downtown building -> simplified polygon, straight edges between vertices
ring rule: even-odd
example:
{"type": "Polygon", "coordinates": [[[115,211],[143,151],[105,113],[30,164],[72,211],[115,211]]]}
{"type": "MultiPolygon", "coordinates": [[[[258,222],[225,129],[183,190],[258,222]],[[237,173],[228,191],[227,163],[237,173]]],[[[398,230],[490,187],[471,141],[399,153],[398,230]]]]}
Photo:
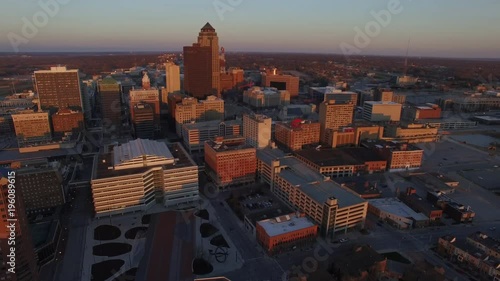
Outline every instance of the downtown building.
{"type": "Polygon", "coordinates": [[[166,94],[165,98],[162,98],[162,101],[166,101],[168,97],[169,94],[178,93],[180,93],[181,89],[180,82],[181,84],[180,73],[180,67],[177,65],[171,62],[166,62],[165,65],[166,81],[166,85],[165,90],[166,94]]]}
{"type": "Polygon", "coordinates": [[[28,110],[17,113],[19,114],[12,114],[12,118],[17,139],[18,143],[20,149],[24,147],[43,145],[52,142],[52,130],[50,125],[49,112],[35,112],[31,110],[28,110]]]}
{"type": "Polygon", "coordinates": [[[254,147],[258,148],[262,148],[268,146],[271,139],[272,129],[272,119],[264,115],[252,114],[253,115],[243,114],[243,137],[245,137],[248,144],[254,147]]]}
{"type": "Polygon", "coordinates": [[[265,87],[269,87],[276,88],[279,90],[285,90],[289,92],[291,98],[298,96],[299,90],[299,77],[288,75],[279,74],[276,68],[274,68],[262,73],[262,85],[265,87]]]}
{"type": "Polygon", "coordinates": [[[160,131],[160,120],[161,112],[160,95],[158,89],[150,86],[150,82],[149,78],[146,73],[142,80],[142,84],[143,88],[130,90],[129,97],[129,107],[131,123],[135,123],[135,117],[134,108],[139,104],[150,104],[154,112],[154,132],[160,131]]]}
{"type": "Polygon", "coordinates": [[[340,104],[345,103],[343,104],[351,103],[355,105],[357,104],[358,94],[354,92],[344,91],[335,87],[328,86],[330,87],[309,87],[309,94],[316,100],[326,102],[330,100],[334,100],[335,102],[340,104]]]}
{"type": "Polygon", "coordinates": [[[377,101],[366,101],[363,106],[363,119],[372,122],[383,122],[400,121],[401,118],[402,106],[401,104],[390,101],[389,102],[377,101]]]}
{"type": "Polygon", "coordinates": [[[23,201],[22,193],[18,191],[15,194],[15,210],[14,217],[10,216],[9,197],[8,185],[9,185],[7,170],[0,170],[0,213],[2,224],[0,231],[0,280],[11,281],[40,281],[38,273],[37,260],[25,210],[23,201]],[[11,249],[14,248],[15,262],[14,268],[16,273],[7,272],[12,266],[8,264],[12,259],[8,256],[12,256],[11,249]],[[15,228],[12,233],[6,226],[12,223],[7,219],[16,219],[15,228]],[[15,245],[9,244],[9,238],[15,236],[15,245]]]}
{"type": "Polygon", "coordinates": [[[325,236],[335,235],[335,233],[346,232],[351,229],[360,229],[364,227],[368,207],[368,203],[358,195],[342,187],[330,179],[313,170],[298,159],[292,156],[283,156],[283,152],[274,148],[265,148],[257,151],[257,162],[258,176],[263,182],[267,182],[271,187],[271,191],[279,198],[289,206],[297,211],[302,212],[319,226],[320,233],[325,236]]]}
{"type": "Polygon", "coordinates": [[[341,148],[320,148],[313,148],[296,151],[295,156],[310,168],[329,178],[350,177],[359,174],[370,174],[378,172],[385,172],[387,165],[387,161],[369,149],[363,147],[341,148]]]}
{"type": "Polygon", "coordinates": [[[269,88],[253,87],[243,92],[243,102],[249,105],[254,108],[266,108],[273,107],[286,106],[290,104],[290,95],[288,91],[282,90],[278,90],[275,88],[269,88]]]}
{"type": "Polygon", "coordinates": [[[315,243],[318,232],[318,226],[312,222],[302,214],[298,213],[292,213],[287,215],[266,219],[256,222],[256,238],[259,243],[269,255],[277,254],[288,251],[293,247],[309,245],[315,243]]]}
{"type": "Polygon", "coordinates": [[[188,149],[189,153],[196,151],[203,151],[205,142],[213,139],[218,136],[234,136],[242,134],[242,120],[234,120],[224,121],[214,120],[212,121],[201,122],[195,123],[183,124],[182,128],[183,136],[182,135],[184,146],[188,149]]]}
{"type": "Polygon", "coordinates": [[[325,131],[325,136],[326,144],[334,148],[341,147],[356,147],[360,145],[361,141],[368,139],[373,140],[378,140],[383,139],[384,127],[370,124],[362,124],[356,123],[352,126],[339,128],[338,130],[329,129],[325,131]]]}
{"type": "Polygon", "coordinates": [[[103,153],[95,158],[94,169],[92,175],[91,185],[95,216],[100,217],[139,211],[146,211],[159,202],[166,207],[176,207],[189,206],[198,202],[198,168],[180,143],[175,143],[167,146],[166,143],[149,140],[138,139],[124,144],[105,149],[103,153]]]}
{"type": "Polygon", "coordinates": [[[297,119],[288,123],[277,123],[275,126],[275,140],[278,145],[281,145],[292,151],[299,150],[303,148],[303,146],[310,145],[319,145],[320,141],[320,123],[316,122],[313,122],[306,120],[297,119]]]}
{"type": "Polygon", "coordinates": [[[82,94],[82,86],[79,71],[78,69],[69,70],[64,66],[56,66],[58,67],[53,67],[49,70],[45,70],[35,71],[34,74],[35,87],[38,94],[39,102],[39,109],[48,110],[53,113],[60,109],[67,108],[72,110],[79,111],[86,113],[90,113],[90,109],[84,101],[82,94]]]}
{"type": "Polygon", "coordinates": [[[256,168],[256,149],[246,143],[245,138],[238,136],[231,136],[223,137],[219,136],[212,140],[205,142],[205,168],[209,176],[218,188],[226,188],[232,186],[251,183],[255,182],[256,168]]]}
{"type": "Polygon", "coordinates": [[[418,169],[422,166],[424,150],[410,144],[406,143],[402,143],[390,141],[384,141],[366,140],[361,143],[361,146],[366,147],[370,149],[379,155],[388,162],[387,165],[387,170],[391,172],[400,171],[405,171],[418,169]]]}
{"type": "Polygon", "coordinates": [[[215,96],[209,96],[204,100],[198,100],[195,98],[184,98],[181,103],[177,103],[175,109],[175,113],[176,131],[178,136],[180,137],[183,135],[182,126],[183,124],[200,122],[217,120],[222,121],[224,120],[224,100],[215,96]]]}
{"type": "Polygon", "coordinates": [[[320,104],[319,111],[319,118],[321,125],[320,138],[323,143],[328,143],[329,136],[334,131],[338,130],[339,128],[348,126],[353,123],[354,110],[355,104],[351,103],[338,103],[334,100],[329,100],[320,104]]]}
{"type": "Polygon", "coordinates": [[[55,113],[51,116],[52,126],[54,137],[58,139],[62,137],[67,134],[71,134],[75,133],[77,136],[84,128],[84,123],[83,125],[84,116],[82,112],[78,111],[74,111],[67,109],[59,109],[57,113],[55,113]]]}
{"type": "Polygon", "coordinates": [[[183,49],[184,63],[184,91],[190,96],[201,99],[211,95],[220,96],[221,91],[219,46],[218,37],[214,28],[208,23],[200,30],[197,42],[190,46],[185,46],[183,49]]]}
{"type": "Polygon", "coordinates": [[[121,83],[117,81],[111,77],[107,77],[98,82],[98,95],[100,102],[101,108],[100,108],[103,124],[104,133],[113,136],[120,136],[122,132],[122,129],[125,117],[123,114],[122,103],[122,96],[121,83]]]}

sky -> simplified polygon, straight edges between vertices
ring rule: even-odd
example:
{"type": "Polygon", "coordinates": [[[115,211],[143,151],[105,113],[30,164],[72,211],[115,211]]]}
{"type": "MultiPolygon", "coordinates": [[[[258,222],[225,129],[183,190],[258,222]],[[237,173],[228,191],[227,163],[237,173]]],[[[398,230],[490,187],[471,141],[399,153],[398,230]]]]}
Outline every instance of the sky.
{"type": "Polygon", "coordinates": [[[183,46],[190,45],[195,42],[200,28],[209,21],[218,33],[220,45],[228,52],[252,51],[257,52],[291,52],[405,56],[410,38],[409,56],[440,57],[500,58],[500,0],[374,0],[370,1],[358,0],[143,0],[84,0],[0,0],[0,52],[96,52],[181,51],[183,46]],[[383,21],[374,17],[376,13],[390,15],[390,20],[383,21]]]}

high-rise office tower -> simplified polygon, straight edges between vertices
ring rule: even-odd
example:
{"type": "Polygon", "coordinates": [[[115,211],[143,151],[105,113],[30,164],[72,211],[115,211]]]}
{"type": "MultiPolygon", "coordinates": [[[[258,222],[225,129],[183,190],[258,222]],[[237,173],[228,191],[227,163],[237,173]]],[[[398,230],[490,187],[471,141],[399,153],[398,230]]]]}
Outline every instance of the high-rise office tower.
{"type": "Polygon", "coordinates": [[[245,137],[248,144],[254,147],[259,148],[263,148],[269,145],[271,137],[271,133],[272,119],[264,115],[249,115],[245,114],[243,117],[243,137],[245,137]]]}
{"type": "Polygon", "coordinates": [[[34,74],[36,90],[39,96],[40,108],[46,110],[54,110],[64,108],[68,108],[83,111],[82,93],[80,77],[78,70],[69,70],[64,66],[56,66],[58,67],[53,67],[49,70],[35,71],[34,74]]]}
{"type": "Polygon", "coordinates": [[[16,192],[14,197],[9,190],[9,175],[9,171],[5,169],[0,169],[0,214],[3,227],[0,230],[0,280],[13,281],[35,281],[39,280],[38,274],[37,263],[32,240],[29,229],[24,206],[21,191],[16,192]],[[9,200],[15,200],[14,204],[15,208],[9,205],[9,200]],[[13,267],[14,273],[8,271],[13,267]],[[13,261],[15,264],[8,264],[13,261]],[[11,225],[11,228],[5,227],[11,225]]]}
{"type": "Polygon", "coordinates": [[[352,103],[339,104],[335,103],[335,100],[330,100],[324,102],[320,104],[319,115],[319,119],[321,124],[321,128],[320,132],[321,136],[321,142],[327,143],[326,131],[330,129],[335,130],[349,125],[353,123],[354,104],[352,103]]]}
{"type": "Polygon", "coordinates": [[[121,91],[121,87],[120,83],[111,77],[107,77],[102,80],[98,82],[98,90],[101,106],[101,111],[103,123],[103,127],[105,132],[111,134],[115,134],[119,135],[121,131],[123,120],[122,114],[121,91]]]}
{"type": "Polygon", "coordinates": [[[154,111],[153,107],[149,104],[136,104],[133,109],[135,117],[133,121],[134,130],[136,138],[147,139],[151,139],[154,137],[155,127],[154,111]]]}
{"type": "Polygon", "coordinates": [[[166,87],[167,95],[171,93],[175,93],[179,92],[181,88],[180,85],[180,70],[179,66],[171,62],[169,62],[165,64],[166,76],[166,87]]]}
{"type": "Polygon", "coordinates": [[[192,46],[184,46],[184,90],[190,95],[197,98],[203,98],[210,95],[220,96],[220,62],[218,36],[213,27],[208,22],[201,30],[198,37],[198,42],[193,44],[192,46]]]}

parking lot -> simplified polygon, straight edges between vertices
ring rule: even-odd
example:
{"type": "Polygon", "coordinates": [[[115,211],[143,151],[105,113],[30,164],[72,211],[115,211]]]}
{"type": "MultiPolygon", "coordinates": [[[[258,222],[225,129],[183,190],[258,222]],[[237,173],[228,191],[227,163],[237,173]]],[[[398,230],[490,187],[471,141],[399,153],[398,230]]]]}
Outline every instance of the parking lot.
{"type": "Polygon", "coordinates": [[[240,202],[242,207],[243,207],[245,213],[251,213],[251,212],[265,209],[272,208],[275,202],[275,199],[261,191],[257,191],[251,193],[246,196],[242,195],[243,196],[238,197],[239,202],[240,202]]]}

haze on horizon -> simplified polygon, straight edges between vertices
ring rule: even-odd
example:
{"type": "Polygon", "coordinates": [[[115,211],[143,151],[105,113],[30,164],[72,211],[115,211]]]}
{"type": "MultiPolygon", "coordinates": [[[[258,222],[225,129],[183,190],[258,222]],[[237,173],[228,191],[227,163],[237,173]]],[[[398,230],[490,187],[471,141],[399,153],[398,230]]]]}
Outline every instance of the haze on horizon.
{"type": "MultiPolygon", "coordinates": [[[[181,51],[183,46],[191,45],[195,41],[200,28],[208,21],[217,30],[221,45],[229,52],[259,52],[342,53],[341,43],[354,44],[355,28],[365,29],[366,24],[374,20],[372,13],[387,9],[388,3],[395,0],[385,0],[365,2],[360,0],[316,1],[309,3],[297,0],[282,1],[246,0],[212,0],[208,1],[162,0],[137,1],[123,0],[118,4],[114,1],[39,0],[5,0],[0,6],[0,52],[14,52],[8,34],[23,36],[23,17],[33,22],[33,15],[43,10],[39,2],[61,1],[59,11],[49,18],[45,26],[41,26],[32,38],[26,38],[25,43],[19,45],[19,52],[108,52],[181,51]]],[[[359,55],[382,55],[405,56],[409,36],[411,39],[409,56],[473,58],[500,58],[500,38],[498,34],[500,1],[490,0],[471,1],[465,0],[421,1],[400,0],[401,13],[392,15],[388,25],[380,29],[380,34],[371,38],[368,45],[360,49],[359,55]]]]}

